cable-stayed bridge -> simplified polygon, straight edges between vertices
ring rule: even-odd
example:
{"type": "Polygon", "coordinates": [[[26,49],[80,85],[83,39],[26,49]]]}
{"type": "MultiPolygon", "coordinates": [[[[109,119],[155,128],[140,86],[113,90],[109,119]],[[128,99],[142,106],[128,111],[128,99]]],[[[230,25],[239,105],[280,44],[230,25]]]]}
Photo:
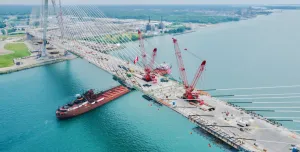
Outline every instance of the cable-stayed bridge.
{"type": "MultiPolygon", "coordinates": [[[[92,6],[82,6],[68,5],[62,7],[61,2],[53,0],[48,3],[48,0],[44,0],[42,7],[33,9],[30,23],[31,27],[25,31],[30,39],[34,39],[43,40],[44,48],[41,50],[42,54],[42,58],[47,58],[47,52],[46,45],[52,45],[77,55],[113,75],[121,82],[146,94],[153,99],[176,111],[189,119],[201,128],[217,138],[238,150],[245,151],[261,151],[288,152],[291,144],[295,145],[300,144],[300,137],[296,132],[299,130],[288,130],[275,121],[271,121],[244,108],[235,107],[226,102],[210,96],[201,91],[194,89],[189,93],[197,94],[197,98],[190,100],[204,101],[199,104],[191,104],[186,100],[181,98],[186,92],[186,87],[181,82],[170,79],[166,82],[159,81],[162,79],[166,79],[166,77],[154,72],[151,73],[156,81],[151,81],[147,82],[142,78],[146,74],[145,67],[147,63],[138,61],[142,59],[148,61],[152,60],[151,55],[141,52],[142,44],[132,43],[128,29],[133,28],[132,23],[123,21],[121,25],[120,20],[108,18],[96,7],[92,6]],[[246,123],[245,119],[247,119],[247,124],[251,122],[251,126],[236,125],[246,123]],[[147,87],[145,84],[152,85],[147,87]],[[114,51],[113,55],[109,53],[114,51]]],[[[154,61],[153,66],[156,67],[160,65],[154,61]]],[[[256,106],[251,108],[258,109],[256,106]]]]}

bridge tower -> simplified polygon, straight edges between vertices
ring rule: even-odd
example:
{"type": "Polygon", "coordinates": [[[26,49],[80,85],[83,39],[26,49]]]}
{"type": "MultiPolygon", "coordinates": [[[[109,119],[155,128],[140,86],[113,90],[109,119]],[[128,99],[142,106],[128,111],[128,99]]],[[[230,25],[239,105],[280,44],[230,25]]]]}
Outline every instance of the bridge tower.
{"type": "Polygon", "coordinates": [[[43,43],[42,52],[41,52],[43,57],[47,56],[46,49],[47,39],[47,35],[45,34],[47,34],[48,18],[48,0],[44,0],[43,17],[43,43]]]}

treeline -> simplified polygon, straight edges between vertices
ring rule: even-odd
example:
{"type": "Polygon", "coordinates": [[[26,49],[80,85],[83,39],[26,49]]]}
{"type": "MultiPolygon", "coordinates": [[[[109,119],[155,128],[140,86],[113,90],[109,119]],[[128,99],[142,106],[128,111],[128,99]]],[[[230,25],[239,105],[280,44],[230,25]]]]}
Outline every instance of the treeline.
{"type": "Polygon", "coordinates": [[[239,21],[241,19],[238,17],[225,16],[213,15],[205,15],[201,13],[193,12],[161,12],[135,11],[131,10],[125,11],[120,11],[122,10],[114,12],[109,11],[105,11],[106,16],[113,18],[126,19],[136,19],[147,20],[150,15],[152,21],[153,20],[160,20],[162,15],[164,21],[173,22],[199,23],[206,24],[215,24],[223,22],[239,21]]]}
{"type": "MultiPolygon", "coordinates": [[[[113,34],[107,35],[104,37],[91,37],[83,38],[83,40],[92,42],[103,43],[115,44],[127,42],[132,41],[137,41],[139,38],[137,33],[125,33],[123,34],[113,34]]],[[[148,38],[153,37],[153,35],[143,35],[143,38],[148,38]]]]}
{"type": "MultiPolygon", "coordinates": [[[[7,34],[9,34],[13,33],[17,31],[15,28],[10,28],[6,30],[7,32],[7,34]]],[[[1,29],[1,32],[4,36],[6,33],[4,29],[1,29]]]]}
{"type": "Polygon", "coordinates": [[[291,6],[293,5],[289,6],[283,6],[277,5],[279,6],[266,6],[266,8],[271,9],[280,9],[289,10],[293,10],[300,9],[300,6],[298,5],[291,6]]]}
{"type": "MultiPolygon", "coordinates": [[[[30,15],[33,6],[14,5],[0,5],[0,28],[5,28],[6,26],[6,24],[4,22],[5,19],[8,19],[8,16],[11,15],[16,15],[16,19],[12,20],[11,21],[11,22],[16,22],[20,20],[27,19],[29,18],[29,13],[30,15]]],[[[10,23],[12,24],[14,23],[10,23]]]]}
{"type": "Polygon", "coordinates": [[[6,33],[4,29],[1,29],[1,32],[4,36],[6,33]]]}
{"type": "Polygon", "coordinates": [[[168,30],[169,31],[165,31],[165,33],[171,33],[169,34],[174,33],[182,33],[186,31],[187,30],[191,30],[191,28],[190,27],[180,26],[180,27],[168,30]]]}
{"type": "Polygon", "coordinates": [[[223,22],[239,21],[241,19],[237,16],[231,16],[242,9],[246,7],[237,7],[239,6],[234,7],[226,5],[218,5],[214,6],[208,5],[198,5],[192,6],[188,5],[178,6],[180,5],[162,6],[157,5],[151,6],[140,6],[98,6],[103,11],[105,15],[112,18],[127,19],[136,19],[147,20],[150,15],[151,20],[160,20],[162,15],[164,21],[175,22],[184,22],[208,24],[215,24],[223,22]]]}
{"type": "Polygon", "coordinates": [[[0,28],[2,28],[6,27],[6,23],[5,25],[4,20],[7,18],[5,17],[0,16],[0,28]]]}
{"type": "Polygon", "coordinates": [[[0,28],[5,28],[6,26],[6,24],[5,23],[0,21],[0,28]]]}

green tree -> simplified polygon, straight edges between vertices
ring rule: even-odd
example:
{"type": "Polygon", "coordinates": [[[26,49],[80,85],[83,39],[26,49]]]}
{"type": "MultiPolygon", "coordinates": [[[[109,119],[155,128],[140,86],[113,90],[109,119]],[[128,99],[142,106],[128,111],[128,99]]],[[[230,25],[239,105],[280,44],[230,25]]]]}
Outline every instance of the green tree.
{"type": "Polygon", "coordinates": [[[6,24],[2,22],[0,22],[0,28],[5,28],[6,26],[6,24]]]}
{"type": "Polygon", "coordinates": [[[1,30],[1,31],[4,36],[6,33],[4,29],[1,30]]]}
{"type": "Polygon", "coordinates": [[[9,33],[15,32],[17,30],[13,28],[9,29],[6,31],[9,33]]]}
{"type": "Polygon", "coordinates": [[[138,35],[136,34],[132,34],[131,39],[133,41],[137,41],[138,39],[138,35]]]}

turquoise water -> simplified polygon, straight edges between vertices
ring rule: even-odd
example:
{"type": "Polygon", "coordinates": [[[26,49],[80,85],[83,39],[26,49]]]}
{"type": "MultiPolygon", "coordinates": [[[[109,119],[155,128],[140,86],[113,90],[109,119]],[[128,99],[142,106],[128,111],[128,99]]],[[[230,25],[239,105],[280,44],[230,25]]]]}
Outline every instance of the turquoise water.
{"type": "MultiPolygon", "coordinates": [[[[75,94],[79,93],[88,88],[104,89],[116,84],[110,75],[102,71],[93,65],[80,59],[36,68],[5,75],[0,75],[0,91],[1,97],[0,116],[0,151],[18,152],[23,151],[99,151],[103,152],[120,151],[162,151],[166,152],[173,151],[210,151],[214,152],[223,151],[214,144],[210,149],[207,144],[214,143],[194,132],[195,125],[180,115],[165,107],[150,106],[150,102],[144,100],[139,92],[132,92],[100,108],[79,117],[65,121],[58,121],[55,117],[55,111],[57,107],[73,99],[75,94]]],[[[268,86],[289,85],[300,84],[299,74],[300,54],[298,50],[300,39],[299,30],[300,24],[299,11],[289,11],[282,13],[259,17],[255,19],[233,23],[229,23],[203,29],[198,32],[176,36],[179,41],[181,48],[187,48],[191,51],[207,61],[207,70],[197,87],[201,88],[222,88],[268,86]]],[[[171,36],[163,36],[147,40],[159,49],[158,61],[166,61],[173,64],[173,76],[178,77],[171,36]]],[[[183,53],[190,81],[201,61],[187,53],[183,53]]],[[[277,89],[275,90],[267,90],[235,92],[231,91],[225,92],[211,92],[215,94],[225,94],[236,93],[245,94],[256,93],[299,92],[300,89],[277,89]]],[[[289,128],[299,128],[299,124],[285,123],[289,128]]],[[[299,113],[290,114],[265,114],[268,115],[286,115],[299,116],[299,113]]],[[[288,99],[295,101],[299,99],[288,99]]]]}
{"type": "MultiPolygon", "coordinates": [[[[89,88],[104,89],[116,84],[110,75],[100,70],[93,65],[80,59],[77,59],[72,61],[31,69],[6,75],[0,75],[1,97],[0,115],[2,116],[0,120],[0,151],[9,151],[13,152],[28,151],[99,151],[103,152],[122,151],[184,151],[187,149],[190,151],[208,150],[207,146],[211,142],[200,136],[195,133],[189,134],[195,126],[182,116],[165,107],[161,107],[152,105],[141,97],[141,93],[135,91],[93,111],[79,117],[64,121],[57,121],[55,115],[55,111],[57,107],[73,99],[75,94],[89,88]]],[[[214,146],[209,150],[216,151],[222,151],[218,148],[214,146]]]]}
{"type": "MultiPolygon", "coordinates": [[[[300,85],[300,53],[299,49],[300,35],[299,29],[300,25],[300,11],[286,11],[282,13],[276,13],[269,16],[260,16],[254,19],[239,22],[229,23],[208,28],[206,28],[194,33],[176,36],[179,42],[184,58],[189,80],[191,82],[196,70],[202,61],[183,50],[186,48],[201,58],[207,60],[207,67],[205,72],[197,87],[202,89],[221,88],[230,88],[272,86],[277,86],[300,85]]],[[[172,36],[165,36],[148,40],[153,45],[157,45],[164,41],[166,43],[158,46],[158,60],[170,62],[176,68],[175,54],[171,40],[172,36]]],[[[260,90],[228,91],[223,91],[212,92],[210,93],[218,95],[225,94],[237,94],[246,95],[255,94],[300,93],[300,87],[297,88],[270,89],[260,90]]],[[[277,102],[294,101],[299,103],[295,104],[238,104],[241,106],[260,107],[300,107],[300,98],[295,98],[283,99],[277,98],[261,100],[249,100],[253,101],[277,102]]],[[[300,113],[260,113],[269,117],[300,117],[300,113]]],[[[300,129],[300,123],[284,122],[283,124],[288,127],[294,129],[300,129]]],[[[173,76],[178,77],[178,70],[173,70],[173,76]]],[[[299,111],[299,108],[293,109],[280,109],[283,110],[295,110],[299,111]]],[[[240,100],[229,100],[232,101],[242,101],[240,100]]],[[[148,46],[149,51],[152,46],[148,46]]],[[[291,96],[300,96],[299,95],[289,95],[291,96]]]]}
{"type": "MultiPolygon", "coordinates": [[[[175,36],[178,40],[182,53],[186,69],[189,82],[191,83],[197,69],[202,61],[184,50],[186,48],[191,52],[201,58],[207,60],[206,70],[196,87],[203,89],[224,88],[247,88],[251,87],[300,85],[300,53],[299,49],[300,35],[299,29],[300,25],[300,11],[285,11],[281,13],[277,13],[267,16],[260,16],[254,19],[237,22],[228,23],[205,28],[193,33],[180,35],[175,36]]],[[[173,70],[172,74],[175,78],[179,77],[172,39],[173,36],[167,35],[148,39],[146,45],[146,50],[150,52],[154,46],[158,48],[157,62],[167,61],[173,65],[173,70]]],[[[217,91],[209,92],[213,95],[244,95],[259,94],[300,93],[300,87],[295,88],[270,89],[256,90],[217,91]]],[[[300,97],[283,99],[278,98],[266,99],[245,100],[242,101],[282,102],[290,101],[299,103],[279,104],[237,104],[243,107],[249,106],[252,107],[300,107],[300,97]]],[[[300,117],[300,113],[263,113],[259,113],[269,117],[300,117]]],[[[300,124],[292,122],[282,122],[287,127],[293,129],[300,129],[300,124]]],[[[299,108],[292,109],[280,109],[283,110],[294,110],[299,111],[299,108]]],[[[227,100],[230,101],[241,101],[243,100],[227,100]]],[[[289,95],[291,96],[300,96],[299,95],[289,95]]]]}

